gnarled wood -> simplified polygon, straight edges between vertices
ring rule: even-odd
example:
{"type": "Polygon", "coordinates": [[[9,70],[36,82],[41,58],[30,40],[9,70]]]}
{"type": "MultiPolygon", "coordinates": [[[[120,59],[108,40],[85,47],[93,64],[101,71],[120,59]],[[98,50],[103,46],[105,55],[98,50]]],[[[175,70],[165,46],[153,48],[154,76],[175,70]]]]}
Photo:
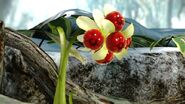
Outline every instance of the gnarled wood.
{"type": "Polygon", "coordinates": [[[4,51],[4,24],[1,20],[0,22],[0,90],[1,88],[2,80],[3,76],[4,64],[3,65],[4,51]]]}

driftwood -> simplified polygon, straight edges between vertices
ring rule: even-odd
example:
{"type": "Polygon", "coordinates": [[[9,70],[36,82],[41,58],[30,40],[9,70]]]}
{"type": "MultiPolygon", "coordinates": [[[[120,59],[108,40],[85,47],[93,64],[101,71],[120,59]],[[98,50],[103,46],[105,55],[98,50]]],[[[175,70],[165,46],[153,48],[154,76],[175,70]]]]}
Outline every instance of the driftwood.
{"type": "MultiPolygon", "coordinates": [[[[57,77],[57,67],[53,60],[41,49],[34,43],[32,42],[30,38],[10,29],[6,28],[6,29],[0,31],[2,33],[4,32],[4,41],[6,48],[5,47],[5,52],[4,63],[5,67],[4,71],[0,73],[1,76],[3,74],[2,82],[1,93],[7,96],[26,102],[40,104],[52,104],[54,95],[57,77]]],[[[108,104],[115,104],[112,102],[116,102],[118,101],[122,103],[127,101],[123,100],[119,100],[111,99],[107,97],[97,94],[80,87],[69,80],[67,80],[67,86],[66,91],[67,89],[67,96],[72,90],[73,94],[73,98],[74,104],[95,104],[99,103],[108,104]]],[[[1,53],[4,51],[1,48],[1,53]]],[[[2,41],[3,38],[0,38],[2,41]]],[[[4,61],[0,58],[1,59],[0,61],[4,61]]],[[[2,53],[1,57],[3,56],[2,53]]],[[[3,68],[2,65],[1,68],[3,68]]]]}
{"type": "Polygon", "coordinates": [[[4,55],[4,24],[1,20],[0,22],[0,90],[1,88],[2,79],[4,67],[3,61],[4,55]]]}

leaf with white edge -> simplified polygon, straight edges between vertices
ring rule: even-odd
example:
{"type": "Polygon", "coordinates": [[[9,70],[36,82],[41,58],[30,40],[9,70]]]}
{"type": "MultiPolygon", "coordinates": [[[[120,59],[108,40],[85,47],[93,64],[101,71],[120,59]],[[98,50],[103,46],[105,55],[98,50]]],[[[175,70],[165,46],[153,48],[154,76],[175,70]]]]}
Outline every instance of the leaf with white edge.
{"type": "Polygon", "coordinates": [[[82,63],[85,64],[86,60],[79,52],[78,50],[73,47],[72,46],[69,52],[69,55],[76,58],[77,59],[82,63]]]}
{"type": "Polygon", "coordinates": [[[121,52],[117,53],[114,53],[114,54],[118,60],[121,60],[124,56],[128,54],[128,50],[124,48],[123,48],[121,52]]]}
{"type": "Polygon", "coordinates": [[[94,12],[92,14],[94,19],[96,23],[101,30],[102,27],[101,22],[104,18],[104,16],[102,12],[100,10],[96,9],[92,11],[94,12]]]}
{"type": "Polygon", "coordinates": [[[103,19],[101,23],[103,28],[102,27],[103,35],[106,36],[107,36],[111,33],[115,31],[115,27],[113,23],[110,21],[106,19],[103,19]]]}
{"type": "Polygon", "coordinates": [[[106,45],[105,43],[101,49],[97,51],[92,53],[92,58],[95,60],[101,60],[105,58],[108,52],[107,47],[106,49],[106,45]]]}
{"type": "Polygon", "coordinates": [[[77,25],[82,29],[86,31],[93,29],[98,29],[97,25],[96,24],[93,20],[88,17],[84,16],[79,16],[76,20],[77,25]]]}
{"type": "Polygon", "coordinates": [[[114,11],[116,11],[116,7],[115,9],[112,5],[108,4],[105,4],[104,7],[104,14],[105,16],[110,13],[114,11]]]}
{"type": "Polygon", "coordinates": [[[85,41],[84,40],[84,34],[77,36],[77,40],[81,42],[85,41]]]}
{"type": "Polygon", "coordinates": [[[60,43],[61,47],[66,48],[66,39],[64,31],[62,27],[57,27],[57,30],[59,34],[60,38],[60,43]]]}
{"type": "Polygon", "coordinates": [[[132,23],[123,31],[121,32],[123,33],[125,38],[129,38],[130,37],[134,34],[134,25],[132,23]]]}
{"type": "Polygon", "coordinates": [[[173,42],[175,43],[177,47],[183,55],[185,58],[185,36],[183,37],[178,37],[172,38],[173,42]]]}

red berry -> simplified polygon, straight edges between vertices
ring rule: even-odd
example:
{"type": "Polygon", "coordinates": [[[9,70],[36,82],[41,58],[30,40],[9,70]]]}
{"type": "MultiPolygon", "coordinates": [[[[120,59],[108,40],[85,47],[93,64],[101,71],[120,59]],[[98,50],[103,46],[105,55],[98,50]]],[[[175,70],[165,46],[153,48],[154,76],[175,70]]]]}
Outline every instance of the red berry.
{"type": "Polygon", "coordinates": [[[118,12],[116,11],[114,11],[112,12],[108,14],[107,14],[105,18],[111,21],[115,26],[116,31],[120,31],[123,27],[123,26],[125,23],[123,16],[118,12]]]}
{"type": "Polygon", "coordinates": [[[106,42],[107,49],[112,52],[119,52],[124,48],[126,40],[125,39],[122,33],[120,32],[116,32],[112,33],[107,37],[106,42]]]}
{"type": "Polygon", "coordinates": [[[97,63],[102,64],[106,64],[112,61],[114,57],[113,53],[109,51],[108,52],[105,58],[101,60],[96,60],[97,63]]]}
{"type": "Polygon", "coordinates": [[[125,49],[126,48],[127,50],[128,46],[129,48],[132,42],[132,38],[127,38],[126,43],[125,49]]]}
{"type": "Polygon", "coordinates": [[[96,50],[100,49],[104,41],[104,38],[99,30],[95,29],[94,29],[87,31],[84,35],[84,42],[83,42],[86,47],[92,49],[92,50],[96,50]]]}

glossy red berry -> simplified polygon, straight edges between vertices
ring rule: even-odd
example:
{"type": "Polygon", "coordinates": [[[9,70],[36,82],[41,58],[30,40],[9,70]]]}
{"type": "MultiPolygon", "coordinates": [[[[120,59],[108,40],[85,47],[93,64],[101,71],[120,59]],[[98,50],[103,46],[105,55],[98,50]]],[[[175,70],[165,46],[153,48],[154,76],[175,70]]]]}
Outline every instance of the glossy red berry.
{"type": "Polygon", "coordinates": [[[129,48],[132,42],[132,38],[127,38],[126,41],[126,45],[125,47],[127,50],[128,46],[129,48]]]}
{"type": "Polygon", "coordinates": [[[119,52],[124,48],[125,44],[125,42],[126,42],[124,37],[122,33],[120,32],[115,32],[113,33],[112,33],[107,37],[106,42],[106,46],[109,51],[114,52],[119,52]]]}
{"type": "Polygon", "coordinates": [[[114,56],[112,52],[108,51],[108,52],[105,58],[101,60],[96,60],[97,63],[101,64],[105,64],[109,63],[113,60],[114,56]]]}
{"type": "Polygon", "coordinates": [[[95,29],[94,29],[87,31],[84,35],[84,42],[83,42],[85,46],[85,47],[89,48],[93,50],[97,50],[100,49],[104,41],[104,38],[99,30],[95,29]]]}
{"type": "Polygon", "coordinates": [[[120,31],[123,27],[125,23],[123,16],[118,12],[116,11],[114,11],[112,12],[108,14],[107,14],[105,18],[111,21],[115,26],[116,31],[120,31]]]}

